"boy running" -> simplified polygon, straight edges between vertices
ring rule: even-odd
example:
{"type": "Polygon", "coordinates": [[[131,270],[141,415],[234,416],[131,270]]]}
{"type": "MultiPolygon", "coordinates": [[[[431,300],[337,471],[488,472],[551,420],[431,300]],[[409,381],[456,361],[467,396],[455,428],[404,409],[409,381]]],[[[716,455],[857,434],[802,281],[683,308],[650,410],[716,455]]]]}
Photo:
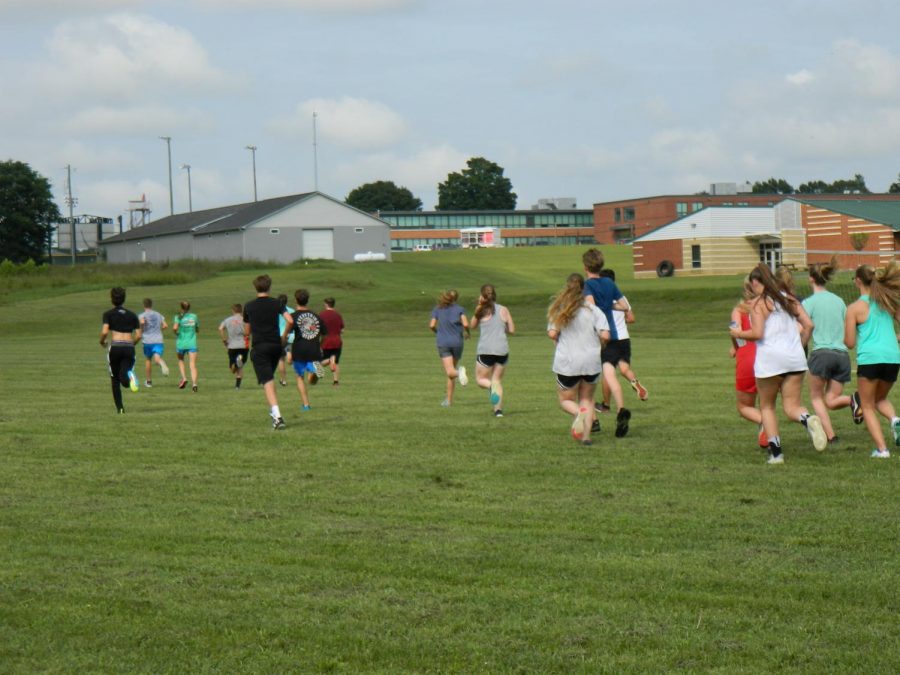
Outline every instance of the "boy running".
{"type": "Polygon", "coordinates": [[[324,309],[319,316],[326,329],[324,338],[321,344],[323,355],[322,364],[329,367],[333,375],[333,386],[338,386],[340,370],[339,365],[342,349],[342,332],[344,328],[344,324],[341,314],[335,310],[335,300],[332,296],[323,299],[324,309]]]}
{"type": "MultiPolygon", "coordinates": [[[[315,385],[320,377],[321,367],[320,363],[323,358],[320,343],[326,330],[319,316],[307,308],[310,293],[305,289],[299,289],[295,292],[296,310],[291,316],[292,320],[293,343],[291,351],[292,363],[296,375],[297,387],[301,397],[303,412],[311,409],[304,377],[306,374],[310,385],[315,385]]],[[[282,336],[282,343],[287,340],[288,328],[282,336]]]]}
{"type": "Polygon", "coordinates": [[[245,304],[243,312],[244,330],[245,337],[252,337],[252,349],[250,355],[259,384],[263,386],[266,400],[270,408],[273,430],[282,430],[286,427],[278,403],[274,377],[283,350],[281,337],[278,330],[279,316],[283,316],[289,328],[294,324],[291,316],[276,299],[269,296],[272,281],[270,275],[264,274],[255,278],[253,284],[257,294],[255,299],[245,304]]]}
{"type": "Polygon", "coordinates": [[[235,376],[235,389],[241,389],[244,364],[248,356],[247,340],[244,334],[243,307],[239,302],[232,306],[232,315],[221,322],[218,328],[228,355],[229,368],[235,376]]]}
{"type": "Polygon", "coordinates": [[[141,339],[141,327],[137,315],[123,307],[126,296],[125,288],[120,287],[111,288],[110,295],[113,307],[103,314],[101,334],[99,340],[100,346],[106,348],[107,338],[111,340],[107,356],[109,373],[111,380],[112,393],[118,414],[125,413],[120,386],[129,386],[132,392],[138,392],[138,382],[133,370],[135,363],[135,355],[134,344],[141,339]]]}
{"type": "Polygon", "coordinates": [[[167,377],[169,373],[169,369],[162,356],[164,352],[164,346],[163,331],[169,329],[163,315],[152,309],[153,303],[152,298],[144,298],[143,303],[144,311],[139,315],[139,319],[142,332],[143,351],[145,358],[145,387],[152,388],[152,363],[157,363],[163,375],[167,377]]]}

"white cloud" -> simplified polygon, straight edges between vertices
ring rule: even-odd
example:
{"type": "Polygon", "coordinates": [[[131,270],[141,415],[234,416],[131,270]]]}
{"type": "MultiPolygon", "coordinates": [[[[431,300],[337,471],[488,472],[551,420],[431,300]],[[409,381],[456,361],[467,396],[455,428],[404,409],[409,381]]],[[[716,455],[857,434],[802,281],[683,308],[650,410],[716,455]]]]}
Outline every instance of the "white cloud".
{"type": "Polygon", "coordinates": [[[854,94],[880,101],[900,101],[900,58],[886,49],[876,45],[864,45],[854,40],[840,40],[836,44],[833,51],[834,81],[842,84],[854,94]]]}
{"type": "Polygon", "coordinates": [[[224,72],[212,66],[206,52],[188,31],[147,16],[127,14],[117,14],[101,18],[65,22],[57,27],[49,41],[51,61],[39,69],[42,83],[58,96],[101,97],[109,101],[142,100],[158,96],[217,91],[226,88],[230,79],[224,72]]]}
{"type": "Polygon", "coordinates": [[[814,79],[814,75],[807,69],[802,69],[797,72],[786,75],[785,79],[787,83],[798,86],[802,86],[808,84],[814,79]]]}
{"type": "Polygon", "coordinates": [[[209,115],[198,111],[188,111],[184,112],[162,106],[149,105],[118,108],[105,106],[83,109],[64,121],[64,130],[69,133],[81,135],[93,135],[105,137],[113,135],[127,136],[140,135],[156,136],[160,129],[169,130],[211,129],[216,125],[209,115]]]}
{"type": "Polygon", "coordinates": [[[6,13],[15,14],[26,13],[34,15],[41,14],[45,16],[47,12],[111,11],[124,9],[141,4],[143,0],[0,0],[0,14],[6,13]]]}
{"type": "Polygon", "coordinates": [[[407,126],[402,117],[382,103],[350,97],[339,99],[314,99],[299,104],[292,115],[274,120],[269,126],[277,133],[294,138],[312,138],[312,114],[317,113],[316,126],[318,138],[344,147],[362,149],[374,149],[387,147],[399,141],[407,133],[407,126]]]}

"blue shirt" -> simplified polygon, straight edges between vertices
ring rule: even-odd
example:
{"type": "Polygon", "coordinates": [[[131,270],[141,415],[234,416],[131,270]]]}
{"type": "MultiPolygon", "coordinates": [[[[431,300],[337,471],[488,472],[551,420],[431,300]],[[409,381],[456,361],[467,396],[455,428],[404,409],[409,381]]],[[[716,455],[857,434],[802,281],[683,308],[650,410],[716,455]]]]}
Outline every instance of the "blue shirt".
{"type": "Polygon", "coordinates": [[[613,281],[607,277],[600,277],[598,278],[588,278],[585,283],[585,297],[592,296],[596,305],[603,313],[606,318],[609,325],[610,335],[610,340],[619,340],[618,333],[615,326],[615,322],[613,314],[613,304],[624,296],[613,281]]]}
{"type": "Polygon", "coordinates": [[[457,304],[454,303],[446,307],[442,307],[438,306],[433,309],[431,317],[437,320],[436,340],[437,346],[446,348],[463,346],[463,328],[460,317],[465,314],[463,308],[457,304]]]}

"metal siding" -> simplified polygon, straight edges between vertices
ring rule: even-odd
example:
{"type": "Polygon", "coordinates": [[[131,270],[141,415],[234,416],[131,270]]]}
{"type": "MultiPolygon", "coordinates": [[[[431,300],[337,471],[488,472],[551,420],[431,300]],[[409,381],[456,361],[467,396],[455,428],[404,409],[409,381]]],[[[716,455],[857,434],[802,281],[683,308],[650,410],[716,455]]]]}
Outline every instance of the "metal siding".
{"type": "Polygon", "coordinates": [[[334,231],[330,229],[305,229],[302,233],[302,257],[305,259],[334,259],[334,231]]]}

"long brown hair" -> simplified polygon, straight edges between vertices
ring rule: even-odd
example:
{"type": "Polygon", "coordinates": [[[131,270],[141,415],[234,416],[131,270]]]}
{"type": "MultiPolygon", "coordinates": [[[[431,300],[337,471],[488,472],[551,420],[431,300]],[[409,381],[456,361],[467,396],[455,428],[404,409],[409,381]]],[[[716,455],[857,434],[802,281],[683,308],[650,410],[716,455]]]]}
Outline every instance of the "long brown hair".
{"type": "Polygon", "coordinates": [[[481,287],[479,302],[475,311],[475,316],[479,321],[485,316],[493,314],[495,310],[496,296],[495,288],[490,284],[486,284],[481,287]]]}
{"type": "Polygon", "coordinates": [[[443,308],[448,307],[457,301],[458,297],[458,292],[454,289],[448,289],[440,294],[438,298],[438,305],[443,308]]]}
{"type": "Polygon", "coordinates": [[[577,273],[572,273],[567,278],[565,287],[553,299],[548,309],[548,321],[560,330],[569,324],[577,312],[584,304],[584,279],[582,275],[577,273]]]}
{"type": "Polygon", "coordinates": [[[815,263],[809,267],[809,276],[817,286],[825,287],[839,268],[836,256],[833,256],[829,262],[825,263],[815,263]]]}
{"type": "Polygon", "coordinates": [[[744,278],[742,289],[742,296],[741,300],[736,307],[739,312],[745,314],[750,314],[752,301],[757,297],[750,283],[749,275],[744,278]]]}
{"type": "Polygon", "coordinates": [[[855,277],[859,279],[861,283],[869,289],[869,298],[893,317],[896,317],[900,303],[900,264],[894,259],[886,267],[877,269],[867,265],[862,265],[857,268],[855,277]]]}
{"type": "Polygon", "coordinates": [[[796,318],[799,314],[798,304],[784,284],[775,277],[765,263],[759,263],[749,274],[749,281],[756,280],[762,284],[763,290],[757,301],[760,300],[770,300],[776,305],[786,311],[792,316],[796,318]]]}

